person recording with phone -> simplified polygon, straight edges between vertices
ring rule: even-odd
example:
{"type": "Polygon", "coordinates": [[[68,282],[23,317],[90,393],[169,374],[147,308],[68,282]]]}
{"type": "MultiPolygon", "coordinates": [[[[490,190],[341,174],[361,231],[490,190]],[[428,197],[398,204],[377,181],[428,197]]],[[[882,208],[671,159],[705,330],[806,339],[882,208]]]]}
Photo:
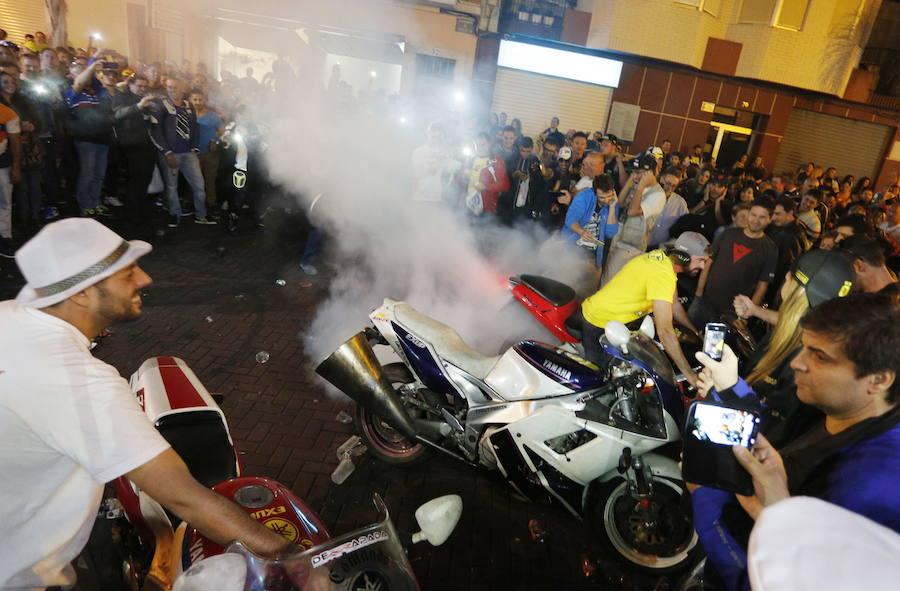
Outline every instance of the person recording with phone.
{"type": "Polygon", "coordinates": [[[112,100],[115,123],[114,128],[117,141],[123,155],[128,173],[126,188],[126,211],[130,222],[135,225],[142,223],[148,214],[144,206],[148,188],[157,162],[156,149],[150,138],[150,107],[159,101],[158,97],[147,94],[149,82],[145,76],[138,75],[130,79],[125,90],[115,95],[112,100]]]}
{"type": "MultiPolygon", "coordinates": [[[[736,460],[751,475],[754,494],[746,497],[706,486],[690,485],[695,526],[708,558],[706,583],[710,589],[748,590],[747,543],[753,521],[764,508],[791,496],[802,495],[819,498],[859,514],[893,530],[900,531],[900,508],[894,498],[900,467],[900,299],[884,294],[852,294],[818,303],[801,321],[801,348],[789,363],[794,373],[798,400],[819,410],[824,417],[779,451],[762,433],[751,451],[741,446],[732,447],[736,460]]],[[[738,377],[737,359],[726,345],[721,363],[699,352],[696,356],[704,366],[701,381],[713,385],[724,400],[731,391],[737,398],[755,395],[746,382],[738,377]]],[[[819,286],[810,281],[806,288],[810,294],[819,286]]]]}

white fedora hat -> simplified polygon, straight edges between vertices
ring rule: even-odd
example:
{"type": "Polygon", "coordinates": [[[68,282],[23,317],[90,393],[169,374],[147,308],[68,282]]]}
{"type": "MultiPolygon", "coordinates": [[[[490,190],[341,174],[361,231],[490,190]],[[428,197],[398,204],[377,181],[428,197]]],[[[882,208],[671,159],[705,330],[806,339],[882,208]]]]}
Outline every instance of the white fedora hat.
{"type": "Polygon", "coordinates": [[[22,305],[38,308],[53,305],[106,278],[152,250],[152,246],[144,241],[127,241],[98,221],[88,218],[70,218],[48,224],[15,253],[16,263],[28,283],[17,294],[16,301],[22,305]]]}

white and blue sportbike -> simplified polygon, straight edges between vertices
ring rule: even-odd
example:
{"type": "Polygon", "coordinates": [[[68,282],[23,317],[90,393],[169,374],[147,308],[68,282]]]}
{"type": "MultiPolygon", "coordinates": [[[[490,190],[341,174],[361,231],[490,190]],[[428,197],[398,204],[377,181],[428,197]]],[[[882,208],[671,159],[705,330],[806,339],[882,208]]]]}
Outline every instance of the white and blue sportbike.
{"type": "Polygon", "coordinates": [[[589,525],[607,545],[632,564],[658,574],[686,567],[698,540],[682,499],[686,488],[675,460],[684,406],[670,361],[652,340],[652,322],[633,333],[620,323],[609,323],[602,343],[612,360],[601,369],[567,350],[530,340],[521,341],[498,356],[485,356],[467,346],[453,329],[422,314],[406,303],[387,299],[370,315],[373,325],[348,340],[316,368],[318,374],[356,401],[356,424],[370,451],[380,460],[395,465],[413,465],[440,451],[473,466],[499,470],[517,491],[533,500],[553,498],[589,525]],[[402,361],[382,366],[372,349],[377,345],[388,345],[402,361]]]}

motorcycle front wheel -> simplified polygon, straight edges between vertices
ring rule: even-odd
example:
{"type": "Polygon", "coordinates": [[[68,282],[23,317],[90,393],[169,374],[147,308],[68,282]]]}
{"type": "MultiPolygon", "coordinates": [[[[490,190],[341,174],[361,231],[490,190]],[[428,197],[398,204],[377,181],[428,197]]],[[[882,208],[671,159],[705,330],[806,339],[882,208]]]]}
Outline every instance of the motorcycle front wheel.
{"type": "Polygon", "coordinates": [[[600,485],[589,508],[587,517],[590,527],[606,546],[639,570],[658,575],[676,573],[688,567],[699,550],[698,540],[692,521],[681,502],[685,488],[683,482],[662,478],[655,478],[652,497],[644,501],[635,499],[629,491],[628,483],[623,478],[616,478],[600,485]]]}
{"type": "MultiPolygon", "coordinates": [[[[364,440],[369,450],[376,458],[385,463],[400,466],[412,466],[422,463],[431,456],[430,450],[422,444],[408,439],[369,409],[357,404],[355,415],[356,426],[360,435],[364,440]]],[[[409,371],[403,363],[391,363],[384,367],[385,375],[390,379],[392,386],[396,387],[414,380],[409,371]]]]}

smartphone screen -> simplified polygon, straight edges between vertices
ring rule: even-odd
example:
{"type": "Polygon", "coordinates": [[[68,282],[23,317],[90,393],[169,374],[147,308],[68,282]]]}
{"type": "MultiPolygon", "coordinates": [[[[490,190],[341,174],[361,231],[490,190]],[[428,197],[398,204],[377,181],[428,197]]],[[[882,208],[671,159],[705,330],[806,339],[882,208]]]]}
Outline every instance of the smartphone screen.
{"type": "Polygon", "coordinates": [[[704,329],[704,337],[703,352],[716,361],[721,361],[724,349],[727,326],[722,323],[707,323],[704,329]]]}
{"type": "Polygon", "coordinates": [[[691,434],[698,440],[728,446],[741,445],[750,449],[755,442],[756,430],[760,418],[755,414],[747,411],[707,404],[697,404],[693,416],[693,422],[691,434]]]}

